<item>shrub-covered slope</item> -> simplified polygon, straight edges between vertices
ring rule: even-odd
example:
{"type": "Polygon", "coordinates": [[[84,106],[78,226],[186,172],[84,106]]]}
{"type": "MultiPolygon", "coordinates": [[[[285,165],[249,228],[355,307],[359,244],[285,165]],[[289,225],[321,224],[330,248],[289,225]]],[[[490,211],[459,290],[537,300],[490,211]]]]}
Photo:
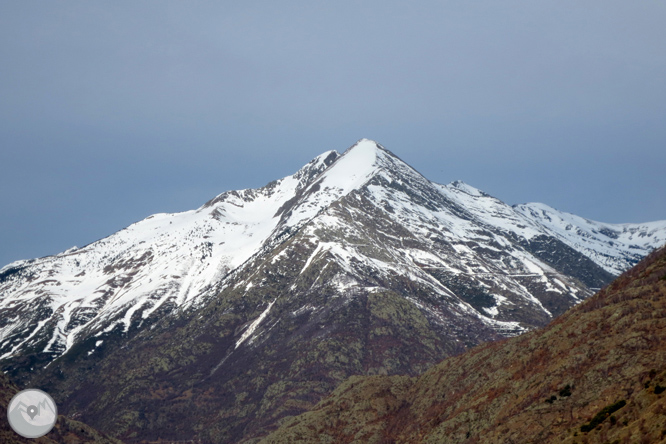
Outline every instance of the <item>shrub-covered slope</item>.
{"type": "Polygon", "coordinates": [[[395,376],[354,377],[347,380],[311,411],[291,419],[261,443],[325,442],[346,443],[530,443],[657,443],[666,439],[666,248],[660,248],[596,295],[563,315],[545,328],[503,341],[482,345],[462,355],[447,359],[417,378],[395,376]]]}

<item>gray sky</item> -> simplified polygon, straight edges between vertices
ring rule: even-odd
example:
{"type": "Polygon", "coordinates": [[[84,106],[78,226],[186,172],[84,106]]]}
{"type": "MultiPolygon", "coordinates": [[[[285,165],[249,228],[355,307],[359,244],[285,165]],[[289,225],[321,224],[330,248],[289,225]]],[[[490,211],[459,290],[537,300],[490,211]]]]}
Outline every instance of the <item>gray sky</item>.
{"type": "Polygon", "coordinates": [[[47,255],[95,241],[151,214],[191,210],[224,190],[257,187],[292,173],[315,156],[329,149],[342,151],[364,136],[378,141],[433,181],[444,183],[460,179],[511,204],[536,201],[595,220],[607,222],[641,222],[666,219],[666,7],[663,1],[423,1],[419,2],[371,1],[302,2],[90,1],[47,2],[0,0],[0,266],[15,260],[47,255]]]}

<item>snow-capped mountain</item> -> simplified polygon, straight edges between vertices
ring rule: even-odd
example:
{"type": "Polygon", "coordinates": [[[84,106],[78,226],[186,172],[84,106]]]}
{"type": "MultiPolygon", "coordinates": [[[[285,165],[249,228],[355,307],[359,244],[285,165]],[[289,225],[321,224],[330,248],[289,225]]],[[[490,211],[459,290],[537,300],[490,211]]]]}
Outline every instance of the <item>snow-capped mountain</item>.
{"type": "Polygon", "coordinates": [[[18,379],[45,385],[63,397],[63,410],[82,415],[86,422],[115,435],[154,438],[165,417],[191,418],[170,439],[190,439],[193,435],[210,442],[234,442],[253,433],[247,426],[271,428],[279,418],[299,412],[329,392],[339,380],[350,374],[418,373],[444,357],[480,343],[540,326],[587,297],[655,247],[666,242],[666,221],[619,225],[592,222],[539,204],[510,206],[462,182],[434,184],[377,143],[363,139],[342,154],[333,151],[322,154],[294,174],[258,189],[224,192],[193,212],[154,215],[95,243],[51,257],[17,262],[0,269],[0,355],[4,369],[18,379]],[[215,415],[194,415],[179,399],[189,399],[196,391],[215,415]],[[148,405],[165,416],[143,418],[141,428],[125,419],[148,405]],[[211,426],[214,416],[224,414],[228,424],[211,426]],[[90,394],[102,390],[104,401],[92,399],[90,394]],[[110,402],[119,409],[109,417],[110,402]]]}
{"type": "Polygon", "coordinates": [[[0,359],[11,356],[21,348],[49,338],[42,352],[61,354],[73,345],[77,336],[99,334],[119,328],[126,332],[135,321],[140,328],[142,321],[159,311],[168,312],[191,305],[216,289],[225,276],[270,243],[279,241],[289,229],[295,228],[327,203],[327,199],[302,206],[301,211],[287,220],[279,214],[307,185],[339,156],[335,151],[317,157],[292,176],[271,183],[262,189],[225,192],[196,210],[173,214],[155,214],[106,238],[81,248],[73,248],[55,256],[13,263],[0,270],[0,310],[3,314],[0,335],[0,359]]]}
{"type": "MultiPolygon", "coordinates": [[[[13,263],[0,270],[0,310],[3,314],[0,337],[0,359],[9,357],[26,347],[48,339],[42,351],[59,354],[70,348],[79,336],[94,335],[120,327],[126,332],[134,322],[139,328],[143,321],[160,309],[167,312],[199,302],[222,287],[227,276],[254,255],[272,248],[343,196],[364,186],[373,206],[391,214],[395,220],[411,229],[413,235],[436,243],[439,236],[452,249],[444,254],[436,249],[403,249],[401,259],[386,262],[382,267],[418,263],[427,269],[448,269],[454,276],[469,276],[473,283],[492,289],[488,276],[537,276],[541,279],[558,272],[528,251],[512,252],[509,266],[468,248],[469,241],[490,252],[505,248],[516,239],[525,242],[544,236],[558,240],[580,253],[613,275],[619,274],[666,240],[666,221],[637,224],[607,224],[591,221],[536,203],[512,207],[460,181],[445,185],[434,184],[373,142],[363,139],[342,156],[333,151],[320,155],[292,176],[273,182],[260,189],[225,192],[196,210],[174,214],[156,214],[104,239],[79,249],[74,248],[55,256],[13,263]],[[420,194],[410,196],[399,188],[406,185],[418,186],[420,194]]],[[[547,283],[553,292],[564,291],[575,301],[590,294],[588,290],[559,280],[547,283]]],[[[348,244],[338,248],[347,259],[353,258],[358,249],[348,244]]],[[[481,315],[495,314],[496,306],[502,306],[503,296],[496,294],[497,303],[481,311],[481,315]]],[[[313,256],[335,247],[322,242],[315,249],[313,256]]],[[[322,216],[309,229],[332,222],[322,216]]],[[[516,287],[514,291],[531,301],[531,293],[516,287]]],[[[447,293],[438,283],[434,291],[447,293]]]]}
{"type": "Polygon", "coordinates": [[[532,203],[514,206],[516,210],[538,223],[552,236],[584,254],[607,271],[617,276],[631,267],[657,247],[666,243],[666,233],[664,229],[664,221],[650,222],[639,224],[611,224],[592,221],[575,215],[558,211],[542,203],[532,203]]]}

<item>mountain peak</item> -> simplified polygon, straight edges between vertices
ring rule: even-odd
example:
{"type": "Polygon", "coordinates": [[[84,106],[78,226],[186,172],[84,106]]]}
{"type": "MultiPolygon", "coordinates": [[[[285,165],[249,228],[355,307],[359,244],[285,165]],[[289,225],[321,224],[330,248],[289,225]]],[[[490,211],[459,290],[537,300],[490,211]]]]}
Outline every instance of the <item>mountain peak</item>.
{"type": "Polygon", "coordinates": [[[365,138],[361,138],[344,152],[342,156],[352,153],[357,153],[362,152],[369,156],[371,153],[378,157],[388,153],[395,157],[393,154],[376,141],[369,139],[365,138]]]}
{"type": "Polygon", "coordinates": [[[306,177],[310,180],[317,178],[322,172],[325,178],[333,170],[335,170],[334,176],[338,176],[343,179],[345,176],[354,177],[362,173],[369,173],[375,170],[377,157],[379,151],[386,151],[383,147],[373,140],[362,138],[346,150],[341,154],[334,150],[327,151],[317,156],[299,170],[294,177],[299,178],[306,177]]]}
{"type": "Polygon", "coordinates": [[[368,139],[361,139],[345,151],[323,174],[323,183],[333,188],[344,190],[344,194],[357,187],[369,179],[378,170],[378,160],[385,151],[380,145],[373,141],[368,139]]]}
{"type": "Polygon", "coordinates": [[[373,140],[365,138],[361,138],[353,145],[345,151],[345,152],[349,151],[353,149],[359,148],[364,149],[362,148],[369,149],[381,149],[383,148],[380,144],[373,140]]]}

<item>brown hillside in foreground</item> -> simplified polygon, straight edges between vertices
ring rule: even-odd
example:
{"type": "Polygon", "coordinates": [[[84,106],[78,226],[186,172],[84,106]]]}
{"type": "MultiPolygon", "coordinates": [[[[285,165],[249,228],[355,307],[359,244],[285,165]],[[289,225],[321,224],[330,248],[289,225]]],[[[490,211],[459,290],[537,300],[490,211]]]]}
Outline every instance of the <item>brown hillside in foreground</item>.
{"type": "Polygon", "coordinates": [[[569,311],[545,328],[508,340],[483,345],[465,354],[445,360],[419,377],[354,377],[347,380],[311,411],[288,420],[262,443],[320,442],[333,443],[649,443],[666,442],[666,247],[653,253],[592,298],[569,311]]]}

